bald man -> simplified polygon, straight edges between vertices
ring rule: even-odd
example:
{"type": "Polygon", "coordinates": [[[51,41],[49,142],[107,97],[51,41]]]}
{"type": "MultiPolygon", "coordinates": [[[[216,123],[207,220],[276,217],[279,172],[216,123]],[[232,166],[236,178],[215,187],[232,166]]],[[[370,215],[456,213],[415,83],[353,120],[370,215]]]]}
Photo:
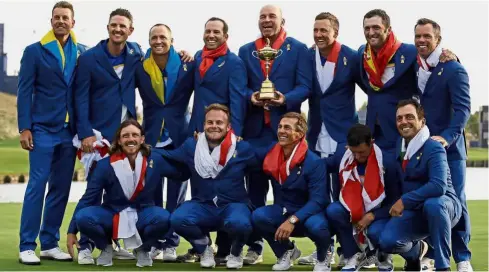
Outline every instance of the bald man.
{"type": "MultiPolygon", "coordinates": [[[[288,36],[284,28],[285,20],[279,7],[272,5],[266,5],[260,9],[258,24],[261,35],[258,39],[242,46],[239,50],[239,56],[245,63],[248,75],[247,85],[248,89],[247,98],[249,105],[243,131],[243,138],[256,147],[268,146],[276,137],[277,129],[281,116],[287,112],[300,112],[301,103],[306,100],[310,93],[312,85],[312,62],[306,45],[293,38],[288,36]],[[268,74],[269,78],[274,84],[276,98],[267,101],[259,100],[259,92],[266,77],[265,73],[265,62],[252,56],[252,52],[262,49],[266,44],[268,38],[271,47],[277,50],[281,50],[281,55],[271,63],[268,74]]],[[[266,202],[266,197],[269,187],[269,178],[261,171],[251,172],[247,178],[248,193],[254,208],[263,207],[266,202]]],[[[262,254],[263,242],[260,236],[252,235],[254,241],[250,243],[248,252],[244,259],[244,264],[255,264],[263,261],[262,254]]]]}

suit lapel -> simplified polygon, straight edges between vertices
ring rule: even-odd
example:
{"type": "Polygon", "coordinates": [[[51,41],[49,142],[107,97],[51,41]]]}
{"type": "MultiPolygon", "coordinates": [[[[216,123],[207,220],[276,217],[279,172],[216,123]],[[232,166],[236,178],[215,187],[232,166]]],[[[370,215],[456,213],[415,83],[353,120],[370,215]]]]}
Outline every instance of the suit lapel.
{"type": "Polygon", "coordinates": [[[43,56],[46,61],[49,65],[50,69],[54,71],[57,76],[65,83],[63,73],[57,59],[50,51],[46,49],[41,45],[43,48],[43,56]]]}
{"type": "MultiPolygon", "coordinates": [[[[153,159],[150,158],[152,157],[148,157],[148,164],[146,170],[145,178],[144,183],[144,187],[143,189],[137,196],[134,200],[133,203],[137,202],[147,194],[148,190],[152,191],[153,190],[154,190],[152,182],[152,175],[154,174],[153,167],[153,159]]],[[[159,179],[157,180],[161,181],[161,179],[159,179]]]]}
{"type": "Polygon", "coordinates": [[[97,57],[96,56],[96,61],[105,69],[106,69],[109,74],[118,79],[120,79],[119,78],[115,72],[114,68],[112,66],[109,61],[109,59],[106,54],[105,51],[104,47],[105,45],[103,41],[101,41],[97,46],[95,53],[97,57]]]}
{"type": "Polygon", "coordinates": [[[426,83],[425,89],[423,93],[424,94],[431,91],[433,89],[434,92],[437,88],[435,88],[438,80],[439,72],[441,76],[442,70],[443,69],[441,63],[434,68],[431,74],[426,83]],[[433,83],[433,87],[432,85],[433,83]]]}
{"type": "Polygon", "coordinates": [[[202,81],[210,81],[214,76],[214,74],[218,73],[220,70],[225,68],[227,57],[229,54],[229,50],[228,53],[224,56],[222,56],[216,59],[212,65],[206,72],[203,77],[202,81]]]}
{"type": "Polygon", "coordinates": [[[295,167],[290,171],[290,175],[287,178],[283,185],[287,185],[293,183],[301,175],[302,171],[302,165],[300,165],[295,167]]]}
{"type": "Polygon", "coordinates": [[[136,56],[135,50],[130,46],[128,42],[127,41],[125,46],[126,54],[126,55],[124,63],[124,68],[122,73],[121,80],[123,80],[127,77],[132,73],[132,69],[128,68],[131,67],[134,65],[135,61],[141,61],[136,56]]]}
{"type": "Polygon", "coordinates": [[[278,69],[286,57],[289,50],[290,51],[291,46],[287,37],[279,50],[283,50],[282,51],[281,55],[274,60],[273,63],[271,71],[269,73],[269,77],[270,77],[275,74],[278,69]]]}
{"type": "Polygon", "coordinates": [[[345,76],[345,69],[348,62],[347,58],[343,55],[343,50],[341,50],[338,56],[338,57],[335,68],[336,69],[333,80],[328,88],[323,94],[323,95],[327,94],[330,90],[330,89],[334,88],[337,83],[338,85],[341,79],[341,78],[345,76]]]}
{"type": "Polygon", "coordinates": [[[384,84],[383,89],[390,87],[393,84],[397,81],[400,76],[404,74],[407,69],[410,68],[410,63],[407,59],[413,56],[408,56],[404,54],[400,47],[394,56],[394,61],[395,67],[394,65],[395,72],[394,70],[394,75],[389,81],[384,84]]]}

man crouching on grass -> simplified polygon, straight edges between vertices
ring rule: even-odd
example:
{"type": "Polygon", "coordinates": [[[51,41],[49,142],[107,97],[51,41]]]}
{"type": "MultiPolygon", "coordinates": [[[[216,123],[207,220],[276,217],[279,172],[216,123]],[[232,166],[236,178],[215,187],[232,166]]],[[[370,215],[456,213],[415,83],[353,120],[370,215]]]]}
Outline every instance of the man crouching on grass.
{"type": "Polygon", "coordinates": [[[182,173],[189,173],[184,169],[179,169],[177,163],[168,163],[157,150],[151,150],[149,146],[144,143],[144,132],[137,121],[130,119],[121,124],[109,152],[110,156],[99,161],[87,184],[86,192],[80,200],[76,208],[68,230],[67,245],[70,255],[74,256],[73,245],[77,245],[79,256],[85,257],[85,264],[94,264],[91,254],[84,254],[90,251],[89,245],[79,245],[76,236],[78,230],[93,241],[101,253],[97,260],[97,265],[106,266],[112,266],[113,249],[111,240],[122,239],[127,249],[134,249],[138,267],[152,266],[152,260],[149,255],[150,248],[163,239],[170,226],[170,213],[164,209],[154,205],[154,191],[164,175],[179,180],[186,180],[182,173]],[[105,190],[104,200],[101,206],[98,200],[105,190]]]}

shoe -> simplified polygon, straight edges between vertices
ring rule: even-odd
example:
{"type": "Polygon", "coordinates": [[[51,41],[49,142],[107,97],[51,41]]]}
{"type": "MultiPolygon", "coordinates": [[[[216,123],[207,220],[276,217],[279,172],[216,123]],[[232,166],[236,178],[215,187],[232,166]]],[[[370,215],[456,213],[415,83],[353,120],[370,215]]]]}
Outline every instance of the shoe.
{"type": "Polygon", "coordinates": [[[97,262],[96,262],[98,266],[107,266],[105,267],[111,266],[113,265],[112,258],[113,260],[114,250],[111,244],[110,244],[103,250],[101,252],[98,258],[97,257],[97,262]]]}
{"type": "Polygon", "coordinates": [[[220,256],[216,254],[215,256],[214,254],[214,259],[217,267],[218,266],[222,266],[226,265],[229,258],[229,254],[228,256],[220,256]]]}
{"type": "MultiPolygon", "coordinates": [[[[312,254],[302,257],[301,256],[298,260],[298,264],[301,265],[315,265],[317,262],[317,251],[314,251],[312,254]]],[[[330,253],[329,250],[328,253],[330,253]]]]}
{"type": "Polygon", "coordinates": [[[366,262],[366,257],[365,253],[362,252],[358,252],[350,258],[345,259],[345,264],[342,268],[341,271],[356,271],[361,267],[359,266],[362,262],[366,262]]]}
{"type": "Polygon", "coordinates": [[[151,247],[151,249],[149,253],[151,258],[154,260],[161,260],[163,257],[163,251],[154,247],[151,247]]]}
{"type": "Polygon", "coordinates": [[[378,261],[376,251],[375,253],[369,252],[370,255],[367,256],[363,259],[361,261],[358,265],[359,268],[364,268],[368,269],[375,268],[378,261]]]}
{"type": "Polygon", "coordinates": [[[172,247],[169,247],[163,250],[163,256],[162,258],[164,262],[175,262],[177,259],[176,248],[172,247]]]}
{"type": "Polygon", "coordinates": [[[216,263],[214,259],[214,252],[211,246],[207,246],[203,253],[201,254],[200,255],[200,266],[203,268],[214,268],[216,265],[216,263]]]}
{"type": "Polygon", "coordinates": [[[243,264],[244,260],[242,256],[235,256],[231,254],[229,254],[227,259],[226,266],[229,269],[239,269],[243,267],[243,264]]]}
{"type": "Polygon", "coordinates": [[[324,271],[328,272],[331,271],[331,258],[334,258],[334,254],[330,251],[329,252],[328,250],[329,254],[327,254],[325,260],[321,262],[319,261],[318,260],[314,266],[313,272],[314,271],[324,271]]]}
{"type": "Polygon", "coordinates": [[[434,271],[434,260],[430,258],[426,257],[423,257],[421,261],[422,272],[423,271],[434,271]]]}
{"type": "Polygon", "coordinates": [[[296,259],[300,257],[301,253],[301,251],[294,245],[293,249],[288,250],[284,253],[282,257],[277,260],[277,263],[272,266],[272,270],[275,271],[285,271],[290,269],[293,265],[293,263],[296,259]]]}
{"type": "Polygon", "coordinates": [[[135,249],[134,252],[134,254],[137,260],[136,266],[139,267],[151,267],[153,263],[153,260],[150,255],[150,252],[143,251],[142,249],[135,249]]]}
{"type": "MultiPolygon", "coordinates": [[[[346,264],[346,259],[345,259],[343,254],[342,254],[340,255],[339,256],[339,261],[337,267],[344,267],[346,264]]],[[[333,259],[334,261],[334,258],[333,259]]]]}
{"type": "Polygon", "coordinates": [[[113,257],[114,259],[123,260],[132,260],[136,259],[134,255],[135,254],[133,254],[127,250],[121,247],[117,247],[114,251],[113,249],[113,257]]]}
{"type": "Polygon", "coordinates": [[[19,263],[27,265],[40,265],[40,259],[36,256],[35,251],[31,250],[26,250],[19,253],[19,263]]]}
{"type": "Polygon", "coordinates": [[[188,252],[182,255],[177,256],[176,262],[192,263],[200,261],[200,258],[198,254],[196,253],[191,249],[189,249],[188,252]]]}
{"type": "Polygon", "coordinates": [[[421,261],[424,257],[428,250],[428,245],[425,241],[421,240],[420,243],[420,254],[418,259],[413,261],[407,261],[405,262],[404,271],[421,271],[422,266],[421,265],[421,261]]]}
{"type": "Polygon", "coordinates": [[[94,258],[93,258],[91,250],[90,251],[89,247],[78,252],[78,264],[81,265],[90,265],[95,264],[94,258]]]}
{"type": "Polygon", "coordinates": [[[470,261],[464,261],[457,263],[457,270],[460,272],[473,272],[473,269],[471,265],[470,261]]]}
{"type": "Polygon", "coordinates": [[[63,252],[59,247],[56,247],[48,250],[44,250],[40,252],[40,259],[44,259],[51,260],[60,261],[69,262],[73,261],[72,257],[67,253],[63,252]]]}
{"type": "Polygon", "coordinates": [[[378,271],[386,272],[390,272],[394,271],[393,262],[393,255],[391,254],[387,254],[379,252],[377,263],[378,269],[378,271]]]}
{"type": "Polygon", "coordinates": [[[243,259],[243,263],[246,265],[252,265],[260,263],[264,262],[263,261],[263,256],[252,250],[248,250],[246,255],[243,259]]]}

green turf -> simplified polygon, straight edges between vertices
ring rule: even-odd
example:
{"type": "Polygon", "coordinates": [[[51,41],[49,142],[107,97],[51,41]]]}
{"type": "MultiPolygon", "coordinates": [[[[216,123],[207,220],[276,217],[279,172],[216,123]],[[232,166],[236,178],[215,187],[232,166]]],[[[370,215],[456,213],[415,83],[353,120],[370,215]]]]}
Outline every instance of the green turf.
{"type": "MultiPolygon", "coordinates": [[[[50,261],[43,261],[41,266],[26,266],[18,263],[18,238],[21,204],[0,204],[0,214],[2,214],[2,224],[0,227],[0,270],[61,270],[65,271],[70,270],[101,270],[100,267],[92,266],[81,266],[75,263],[66,263],[50,261]]],[[[483,270],[488,271],[488,263],[487,259],[488,253],[488,230],[487,226],[488,218],[488,201],[469,201],[469,209],[471,214],[472,230],[472,239],[470,245],[473,254],[472,263],[475,270],[479,271],[483,270]]],[[[200,270],[199,264],[176,264],[155,262],[152,268],[146,268],[142,270],[200,270]]],[[[264,264],[244,268],[247,270],[266,270],[270,271],[272,265],[276,260],[267,244],[264,256],[264,264]]],[[[65,250],[66,230],[74,208],[74,204],[69,204],[63,223],[60,245],[65,250]]],[[[105,268],[103,270],[136,270],[135,261],[120,261],[116,260],[113,267],[105,268]]],[[[308,239],[296,239],[296,243],[303,253],[303,256],[311,253],[314,249],[313,245],[308,239]]],[[[178,251],[179,254],[184,253],[189,248],[189,244],[183,239],[178,251]]],[[[395,256],[394,263],[397,270],[401,270],[404,262],[400,257],[395,256]]],[[[303,266],[295,265],[291,270],[312,270],[312,266],[303,266]]],[[[452,270],[457,269],[452,264],[452,270]]],[[[225,267],[219,267],[218,269],[225,269],[225,267]]],[[[95,257],[99,252],[95,252],[95,257]]]]}
{"type": "Polygon", "coordinates": [[[470,160],[477,161],[488,160],[488,149],[486,148],[472,148],[468,149],[468,159],[470,160]]]}

